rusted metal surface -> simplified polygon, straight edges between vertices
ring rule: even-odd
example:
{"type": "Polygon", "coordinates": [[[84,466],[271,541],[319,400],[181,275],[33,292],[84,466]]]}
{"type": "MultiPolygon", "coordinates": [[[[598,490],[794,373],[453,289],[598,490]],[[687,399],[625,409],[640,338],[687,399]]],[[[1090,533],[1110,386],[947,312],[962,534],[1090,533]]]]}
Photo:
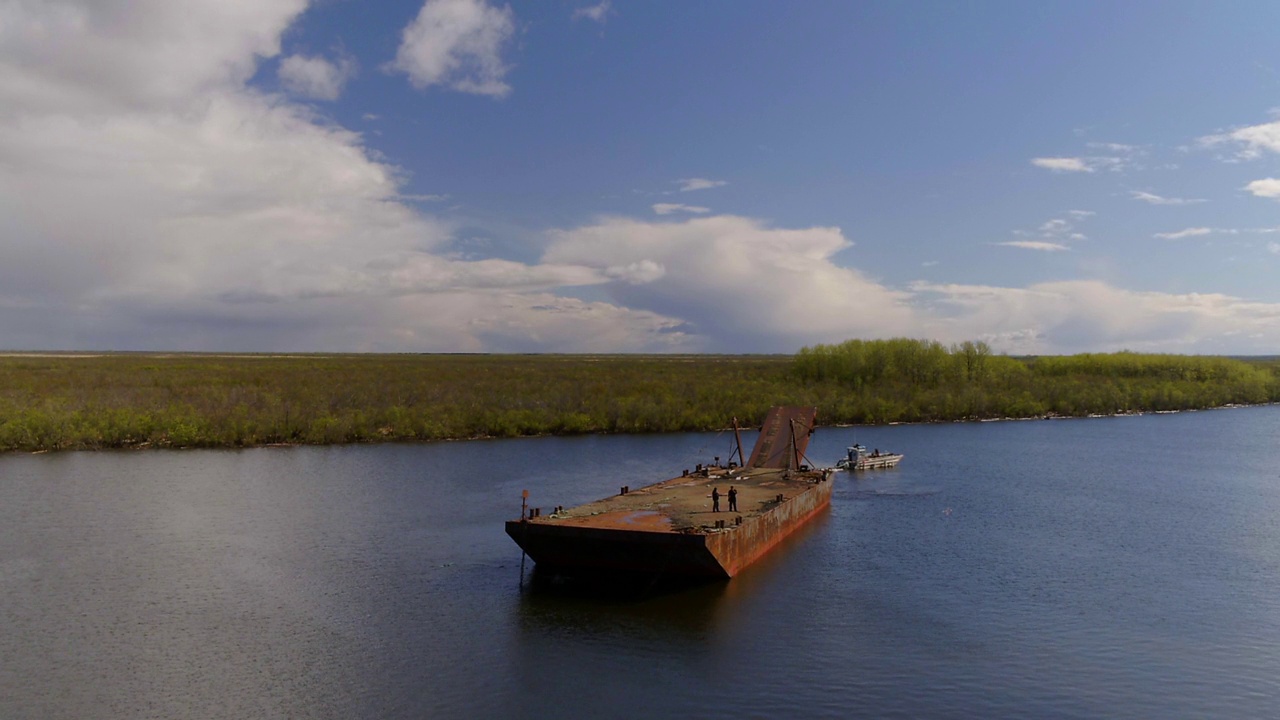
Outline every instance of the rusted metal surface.
{"type": "Polygon", "coordinates": [[[730,578],[761,557],[786,537],[802,526],[815,515],[829,506],[833,485],[828,473],[824,478],[802,493],[786,498],[769,511],[744,520],[743,524],[727,532],[718,533],[707,537],[707,547],[730,578]]]}
{"type": "Polygon", "coordinates": [[[679,533],[713,529],[717,520],[731,519],[735,516],[751,517],[771,507],[777,495],[793,496],[807,488],[814,473],[711,467],[699,471],[582,505],[534,518],[533,523],[679,533]],[[739,512],[729,514],[727,494],[729,487],[736,488],[739,512]],[[713,510],[712,489],[718,490],[720,511],[713,510]]]}
{"type": "Polygon", "coordinates": [[[709,468],[702,474],[676,478],[559,512],[506,523],[507,532],[537,564],[563,568],[650,572],[703,577],[732,577],[829,504],[832,484],[830,471],[736,470],[731,476],[728,468],[709,468]],[[738,492],[738,512],[728,512],[727,491],[731,484],[738,492]],[[721,511],[712,510],[711,488],[719,488],[721,511]]]}
{"type": "MultiPolygon", "coordinates": [[[[506,531],[537,564],[568,569],[646,572],[697,577],[732,577],[830,504],[832,471],[773,467],[708,467],[697,468],[694,472],[583,505],[506,523],[506,531]],[[737,512],[729,511],[728,491],[732,486],[737,494],[737,512]],[[719,511],[713,508],[712,490],[720,494],[719,511]]],[[[786,462],[786,455],[802,456],[812,430],[813,408],[777,408],[769,416],[782,430],[762,435],[751,456],[767,462],[786,462]],[[784,454],[762,449],[762,445],[786,446],[784,454]],[[790,427],[797,428],[793,443],[790,427]]]]}
{"type": "Polygon", "coordinates": [[[768,413],[761,429],[761,433],[746,466],[752,468],[772,468],[776,469],[797,468],[801,465],[813,430],[816,417],[816,407],[774,407],[768,413]]]}

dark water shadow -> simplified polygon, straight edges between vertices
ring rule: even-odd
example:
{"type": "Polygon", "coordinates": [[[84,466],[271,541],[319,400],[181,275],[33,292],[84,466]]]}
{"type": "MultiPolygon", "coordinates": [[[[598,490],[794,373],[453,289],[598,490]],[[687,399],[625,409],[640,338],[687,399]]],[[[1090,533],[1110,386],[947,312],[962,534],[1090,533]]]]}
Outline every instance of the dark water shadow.
{"type": "Polygon", "coordinates": [[[567,624],[573,627],[616,630],[634,624],[643,624],[648,632],[664,627],[676,633],[703,632],[711,626],[718,606],[732,581],[724,580],[699,581],[628,574],[568,574],[536,565],[525,577],[519,605],[520,621],[528,628],[547,627],[564,628],[567,624]]]}
{"type": "Polygon", "coordinates": [[[728,581],[713,579],[696,579],[648,574],[619,572],[615,573],[595,572],[577,573],[535,564],[532,571],[526,573],[524,580],[525,595],[547,598],[575,599],[606,604],[623,604],[647,601],[669,595],[683,593],[711,586],[723,585],[728,581]]]}

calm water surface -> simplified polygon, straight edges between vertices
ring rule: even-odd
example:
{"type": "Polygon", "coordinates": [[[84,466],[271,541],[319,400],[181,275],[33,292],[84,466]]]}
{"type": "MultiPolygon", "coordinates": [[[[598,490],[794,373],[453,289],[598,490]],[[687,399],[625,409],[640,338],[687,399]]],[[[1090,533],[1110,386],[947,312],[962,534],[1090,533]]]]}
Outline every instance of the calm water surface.
{"type": "Polygon", "coordinates": [[[1280,406],[1143,417],[819,430],[809,455],[820,464],[832,464],[852,441],[908,454],[899,469],[839,478],[830,511],[734,581],[656,597],[602,600],[520,587],[520,551],[502,532],[502,521],[518,514],[522,488],[543,508],[592,500],[729,453],[729,434],[545,439],[394,446],[0,456],[0,718],[356,718],[591,717],[1260,718],[1280,715],[1280,406]]]}

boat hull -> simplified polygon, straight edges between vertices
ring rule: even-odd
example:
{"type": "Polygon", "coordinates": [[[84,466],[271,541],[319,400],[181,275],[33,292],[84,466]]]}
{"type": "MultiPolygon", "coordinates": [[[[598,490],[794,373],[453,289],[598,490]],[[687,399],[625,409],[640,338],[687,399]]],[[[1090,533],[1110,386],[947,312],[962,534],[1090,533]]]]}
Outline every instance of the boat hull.
{"type": "Polygon", "coordinates": [[[851,470],[862,470],[891,468],[897,466],[904,456],[900,454],[886,454],[874,457],[870,456],[864,456],[855,462],[851,462],[847,460],[841,460],[837,465],[838,469],[851,470]]]}

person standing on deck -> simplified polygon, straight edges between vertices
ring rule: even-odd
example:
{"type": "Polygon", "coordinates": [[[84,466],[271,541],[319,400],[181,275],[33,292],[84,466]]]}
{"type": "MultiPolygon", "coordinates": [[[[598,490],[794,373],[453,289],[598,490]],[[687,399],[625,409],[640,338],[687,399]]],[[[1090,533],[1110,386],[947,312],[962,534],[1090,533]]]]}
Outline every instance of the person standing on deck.
{"type": "Polygon", "coordinates": [[[735,487],[731,485],[727,493],[728,501],[728,508],[730,512],[737,512],[737,492],[735,487]]]}
{"type": "Polygon", "coordinates": [[[720,512],[719,501],[720,495],[717,487],[713,487],[711,495],[713,508],[713,512],[720,512]]]}

